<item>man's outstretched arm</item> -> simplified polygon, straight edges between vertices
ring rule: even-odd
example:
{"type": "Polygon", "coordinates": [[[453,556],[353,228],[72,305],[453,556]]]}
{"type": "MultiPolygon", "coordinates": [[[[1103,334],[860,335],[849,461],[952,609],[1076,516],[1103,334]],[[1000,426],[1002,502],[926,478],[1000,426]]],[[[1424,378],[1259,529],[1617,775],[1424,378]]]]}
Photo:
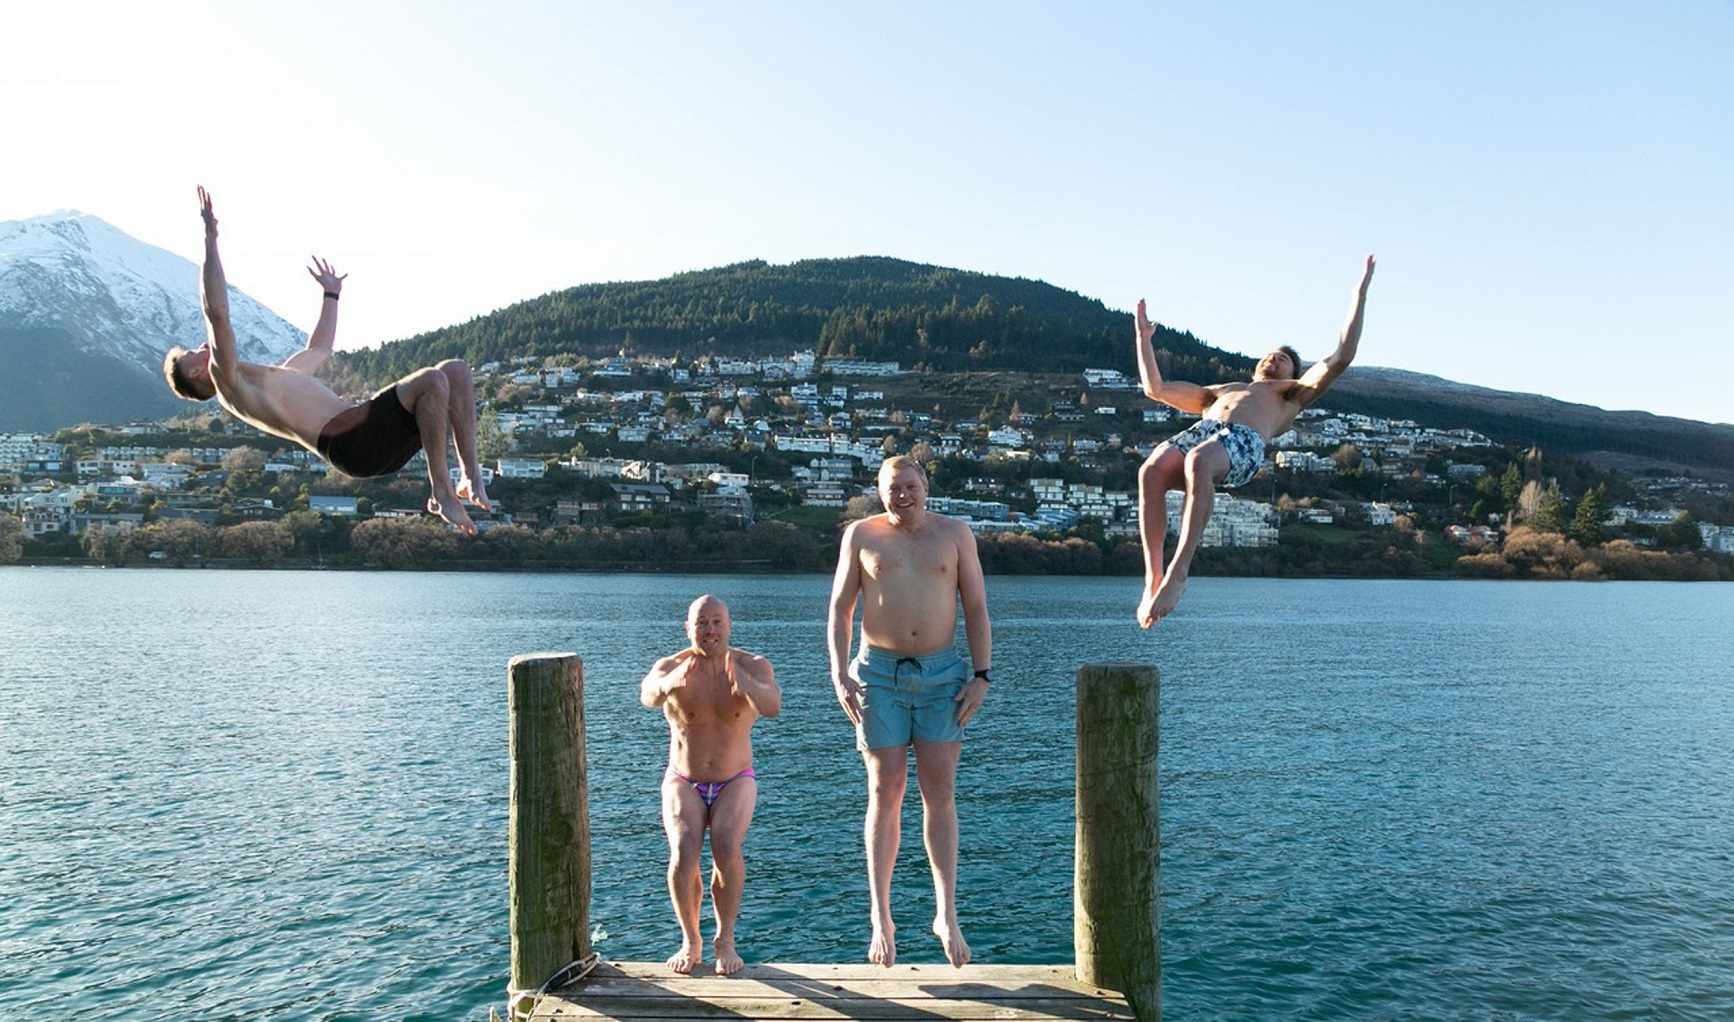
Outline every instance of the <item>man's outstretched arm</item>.
{"type": "Polygon", "coordinates": [[[1177,381],[1166,381],[1162,378],[1156,359],[1153,344],[1155,324],[1147,318],[1145,299],[1140,299],[1137,304],[1135,321],[1136,353],[1141,384],[1146,396],[1192,414],[1201,414],[1213,396],[1200,385],[1177,381]]]}
{"type": "Polygon", "coordinates": [[[827,646],[835,695],[853,725],[860,725],[862,686],[848,673],[854,614],[862,588],[858,534],[859,521],[845,528],[828,609],[827,646]]]}
{"type": "Polygon", "coordinates": [[[322,288],[321,310],[318,321],[304,349],[295,353],[285,360],[282,366],[310,375],[314,374],[332,353],[334,347],[338,305],[343,283],[348,274],[338,275],[329,263],[314,256],[312,265],[308,267],[309,274],[322,288]]]}
{"type": "Polygon", "coordinates": [[[1351,309],[1343,327],[1338,346],[1334,352],[1310,368],[1300,381],[1294,397],[1303,407],[1318,399],[1351,364],[1357,352],[1362,330],[1366,298],[1375,267],[1375,258],[1370,253],[1366,258],[1364,269],[1355,288],[1351,309]]]}
{"type": "Polygon", "coordinates": [[[204,311],[210,348],[210,370],[213,376],[226,381],[233,378],[239,359],[229,312],[226,278],[220,259],[217,242],[218,230],[210,194],[200,185],[197,190],[205,233],[205,254],[201,277],[201,301],[204,311]]]}

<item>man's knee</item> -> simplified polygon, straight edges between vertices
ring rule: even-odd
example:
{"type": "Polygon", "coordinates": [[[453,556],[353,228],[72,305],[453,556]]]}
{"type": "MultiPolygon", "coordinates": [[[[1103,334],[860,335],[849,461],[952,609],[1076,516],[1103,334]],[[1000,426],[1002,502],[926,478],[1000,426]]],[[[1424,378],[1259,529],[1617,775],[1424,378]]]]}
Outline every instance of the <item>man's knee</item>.
{"type": "Polygon", "coordinates": [[[870,800],[877,802],[900,802],[905,795],[907,784],[907,773],[887,772],[868,775],[868,793],[870,800]]]}
{"type": "Polygon", "coordinates": [[[686,834],[677,839],[670,841],[669,871],[671,875],[682,874],[690,874],[697,871],[700,864],[703,838],[693,839],[686,834]]]}
{"type": "Polygon", "coordinates": [[[921,773],[918,779],[920,791],[924,805],[954,803],[956,790],[955,773],[936,769],[921,773]]]}
{"type": "Polygon", "coordinates": [[[411,406],[425,396],[432,396],[442,400],[449,396],[450,388],[450,381],[444,373],[432,368],[426,368],[415,371],[402,379],[395,384],[400,394],[407,394],[412,397],[411,406]]]}
{"type": "Polygon", "coordinates": [[[732,869],[738,866],[744,866],[744,857],[743,842],[739,839],[740,835],[735,835],[732,841],[728,836],[720,835],[713,829],[711,836],[710,852],[714,868],[722,869],[732,869]]]}
{"type": "Polygon", "coordinates": [[[470,366],[462,359],[455,358],[442,361],[431,367],[452,381],[460,380],[465,381],[470,380],[472,375],[470,366]]]}
{"type": "Polygon", "coordinates": [[[1162,444],[1143,462],[1138,471],[1139,485],[1146,490],[1158,490],[1163,491],[1174,488],[1182,469],[1184,455],[1172,448],[1162,444]]]}

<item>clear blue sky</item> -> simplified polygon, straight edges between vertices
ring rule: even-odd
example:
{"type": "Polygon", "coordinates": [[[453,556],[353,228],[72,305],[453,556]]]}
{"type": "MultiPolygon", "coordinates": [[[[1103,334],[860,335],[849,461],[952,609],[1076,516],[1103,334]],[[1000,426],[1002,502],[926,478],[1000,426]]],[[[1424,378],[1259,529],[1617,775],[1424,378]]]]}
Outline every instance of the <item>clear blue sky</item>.
{"type": "Polygon", "coordinates": [[[305,328],[317,312],[317,293],[299,268],[315,252],[351,272],[339,345],[375,345],[577,283],[654,277],[733,262],[874,254],[1048,281],[1128,311],[1144,295],[1158,320],[1243,354],[1293,342],[1311,359],[1332,345],[1362,256],[1379,255],[1361,360],[1506,389],[1713,421],[1734,421],[1725,368],[1734,340],[1734,8],[1723,0],[1624,2],[1070,4],[978,3],[360,3],[349,5],[61,2],[9,8],[0,83],[7,109],[0,150],[0,220],[76,208],[192,259],[200,253],[193,184],[214,191],[231,280],[305,328]]]}

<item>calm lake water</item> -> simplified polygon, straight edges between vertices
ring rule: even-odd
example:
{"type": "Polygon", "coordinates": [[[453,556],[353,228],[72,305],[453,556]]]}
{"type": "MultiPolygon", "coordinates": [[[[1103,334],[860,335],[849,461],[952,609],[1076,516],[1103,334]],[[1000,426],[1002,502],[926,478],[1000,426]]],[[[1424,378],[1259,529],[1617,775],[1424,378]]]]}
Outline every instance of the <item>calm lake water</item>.
{"type": "MultiPolygon", "coordinates": [[[[679,648],[686,602],[709,590],[734,606],[736,644],[769,655],[785,690],[785,714],[755,732],[762,800],[748,842],[749,875],[739,937],[748,961],[858,961],[868,938],[860,832],[864,773],[825,673],[825,577],[413,574],[5,568],[0,582],[0,1018],[485,1019],[507,976],[505,661],[516,653],[559,648],[585,657],[598,949],[614,960],[661,960],[679,941],[663,882],[666,854],[656,810],[667,728],[635,695],[650,660],[679,648]]],[[[989,578],[997,683],[971,730],[960,775],[962,924],[981,962],[1070,962],[1073,680],[1079,662],[1122,659],[1156,663],[1162,674],[1163,1005],[1166,1019],[1712,1019],[1734,1015],[1734,586],[1196,579],[1179,613],[1146,634],[1131,624],[1137,580],[989,578]]],[[[894,892],[903,961],[940,962],[912,783],[894,892]]]]}

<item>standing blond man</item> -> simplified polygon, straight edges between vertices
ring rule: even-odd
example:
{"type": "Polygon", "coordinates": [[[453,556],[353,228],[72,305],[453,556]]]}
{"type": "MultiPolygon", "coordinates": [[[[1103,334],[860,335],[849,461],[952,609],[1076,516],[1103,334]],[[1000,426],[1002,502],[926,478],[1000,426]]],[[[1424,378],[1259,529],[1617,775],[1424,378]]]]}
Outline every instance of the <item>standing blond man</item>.
{"type": "Polygon", "coordinates": [[[960,930],[956,905],[958,829],[954,786],[965,727],[983,703],[990,682],[991,638],[983,578],[973,534],[959,521],[927,512],[928,480],[918,461],[900,455],[884,462],[878,476],[879,495],[887,511],[851,524],[844,533],[829,608],[828,646],[835,693],[855,729],[868,774],[868,800],[865,831],[872,931],[868,960],[889,967],[896,961],[895,929],[890,906],[890,883],[899,843],[901,808],[906,791],[909,753],[913,747],[924,815],[923,834],[936,892],[936,914],[932,927],[953,967],[968,963],[971,951],[960,930]],[[861,604],[861,652],[851,661],[852,622],[857,603],[861,604]],[[967,662],[955,649],[955,632],[960,602],[969,654],[967,662]]]}
{"type": "Polygon", "coordinates": [[[780,714],[781,693],[768,660],[728,646],[731,622],[726,604],[707,594],[689,606],[686,628],[690,646],[656,663],[641,683],[641,702],[647,707],[661,709],[670,726],[669,763],[661,787],[663,820],[670,847],[668,887],[683,937],[682,949],[666,961],[671,971],[690,974],[704,960],[700,921],[703,893],[700,860],[705,834],[709,830],[713,865],[710,887],[716,930],[713,946],[717,974],[737,973],[744,965],[735,948],[734,929],[740,908],[745,871],[742,845],[756,805],[757,788],[749,730],[758,718],[780,714]]]}

